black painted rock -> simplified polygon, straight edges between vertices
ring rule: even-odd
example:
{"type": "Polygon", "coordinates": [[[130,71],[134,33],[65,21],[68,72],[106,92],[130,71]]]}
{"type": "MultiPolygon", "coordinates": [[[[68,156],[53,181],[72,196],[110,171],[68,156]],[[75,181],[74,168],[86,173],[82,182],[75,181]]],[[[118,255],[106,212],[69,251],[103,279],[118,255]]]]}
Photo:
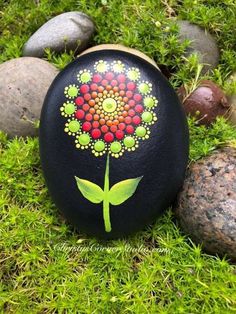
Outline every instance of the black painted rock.
{"type": "Polygon", "coordinates": [[[187,174],[183,189],[179,195],[178,205],[176,209],[176,214],[180,224],[185,232],[197,243],[202,243],[205,250],[210,253],[222,256],[226,254],[231,258],[236,260],[236,148],[227,147],[217,151],[215,151],[212,155],[202,159],[192,165],[187,174]]]}
{"type": "Polygon", "coordinates": [[[175,21],[179,27],[179,37],[181,42],[188,40],[191,42],[189,46],[186,51],[186,55],[188,56],[193,53],[198,54],[199,60],[204,65],[201,73],[205,73],[208,71],[214,69],[218,65],[220,56],[219,49],[216,42],[215,38],[208,32],[197,25],[196,25],[184,20],[175,21]]]}
{"type": "Polygon", "coordinates": [[[56,77],[46,97],[41,116],[40,135],[40,150],[43,169],[47,184],[53,200],[69,222],[82,232],[102,238],[115,238],[125,236],[139,230],[156,219],[173,201],[183,182],[188,155],[188,131],[185,116],[174,90],[156,67],[139,57],[123,51],[107,49],[84,54],[69,65],[56,77]]]}
{"type": "Polygon", "coordinates": [[[0,129],[8,134],[9,137],[20,136],[35,136],[38,134],[38,130],[35,126],[35,122],[39,121],[40,114],[45,96],[53,80],[58,73],[58,70],[48,62],[37,58],[27,57],[18,58],[5,62],[0,65],[0,129]]]}

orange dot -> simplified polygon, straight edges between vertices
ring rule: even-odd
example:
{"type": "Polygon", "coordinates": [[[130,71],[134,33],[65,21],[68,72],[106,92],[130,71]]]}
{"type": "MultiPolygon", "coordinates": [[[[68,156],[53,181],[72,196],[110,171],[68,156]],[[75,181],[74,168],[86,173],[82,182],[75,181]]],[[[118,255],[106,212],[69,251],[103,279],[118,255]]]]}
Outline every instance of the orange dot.
{"type": "Polygon", "coordinates": [[[116,86],[112,88],[114,89],[113,90],[115,93],[118,92],[119,88],[116,86]]]}
{"type": "Polygon", "coordinates": [[[93,107],[96,109],[100,108],[99,107],[97,104],[93,107]]]}
{"type": "Polygon", "coordinates": [[[97,92],[92,92],[92,95],[91,93],[92,98],[96,98],[97,96],[97,92]]]}
{"type": "Polygon", "coordinates": [[[103,86],[99,86],[98,88],[98,92],[101,93],[104,91],[104,87],[103,86]]]}
{"type": "Polygon", "coordinates": [[[121,90],[119,94],[121,95],[119,96],[124,96],[125,95],[125,91],[121,90]]]}
{"type": "Polygon", "coordinates": [[[123,105],[122,107],[121,105],[120,110],[123,111],[124,109],[123,105]]]}
{"type": "Polygon", "coordinates": [[[109,120],[105,123],[109,126],[113,125],[112,124],[112,121],[110,120],[109,120]]]}
{"type": "Polygon", "coordinates": [[[97,103],[101,100],[99,98],[95,98],[95,102],[97,103]]]}
{"type": "Polygon", "coordinates": [[[122,117],[126,117],[128,114],[128,112],[127,111],[123,111],[122,115],[124,116],[122,117]]]}
{"type": "Polygon", "coordinates": [[[95,104],[95,100],[91,99],[92,100],[88,100],[90,101],[88,102],[90,106],[94,106],[95,104]]]}
{"type": "Polygon", "coordinates": [[[95,112],[98,114],[102,113],[101,112],[101,110],[99,109],[95,112]]]}
{"type": "Polygon", "coordinates": [[[90,108],[89,112],[92,114],[96,113],[95,112],[95,109],[94,108],[90,108]]]}
{"type": "Polygon", "coordinates": [[[124,107],[124,108],[127,112],[130,108],[130,106],[126,104],[124,107]]]}
{"type": "Polygon", "coordinates": [[[123,101],[127,103],[128,101],[128,97],[124,97],[123,100],[123,101]]]}
{"type": "Polygon", "coordinates": [[[100,114],[100,117],[103,118],[104,118],[104,114],[100,114]]]}
{"type": "Polygon", "coordinates": [[[98,114],[94,114],[93,118],[95,121],[100,119],[98,118],[100,118],[98,114]]]}
{"type": "Polygon", "coordinates": [[[110,91],[112,89],[111,85],[107,85],[106,88],[107,91],[110,91]]]}
{"type": "Polygon", "coordinates": [[[124,117],[122,116],[120,116],[118,120],[120,121],[118,122],[123,122],[124,121],[124,117]]]}
{"type": "Polygon", "coordinates": [[[104,125],[105,123],[105,119],[100,119],[99,121],[100,125],[104,125]]]}
{"type": "Polygon", "coordinates": [[[113,125],[118,125],[119,123],[119,122],[116,118],[113,122],[113,125]]]}

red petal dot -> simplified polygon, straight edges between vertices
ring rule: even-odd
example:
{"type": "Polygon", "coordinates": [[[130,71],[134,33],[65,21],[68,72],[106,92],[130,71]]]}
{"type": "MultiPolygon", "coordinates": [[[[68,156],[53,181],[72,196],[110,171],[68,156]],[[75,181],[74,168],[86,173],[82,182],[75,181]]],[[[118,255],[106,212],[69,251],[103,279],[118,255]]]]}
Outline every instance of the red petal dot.
{"type": "Polygon", "coordinates": [[[117,132],[116,130],[115,136],[116,134],[116,138],[120,140],[123,139],[124,135],[124,132],[120,130],[118,130],[117,132]]]}
{"type": "Polygon", "coordinates": [[[129,100],[128,103],[130,107],[134,107],[135,105],[136,104],[134,100],[132,99],[133,100],[129,100]]]}
{"type": "Polygon", "coordinates": [[[86,114],[85,118],[87,121],[91,121],[93,118],[92,114],[88,113],[89,114],[86,114]]]}
{"type": "Polygon", "coordinates": [[[94,74],[93,78],[93,82],[95,83],[99,83],[102,79],[102,76],[98,74],[94,74]]]}
{"type": "Polygon", "coordinates": [[[125,123],[128,124],[130,124],[132,122],[132,118],[128,116],[125,118],[125,123]]]}
{"type": "Polygon", "coordinates": [[[133,91],[136,87],[136,84],[133,82],[129,82],[127,85],[128,90],[129,90],[133,91]]]}
{"type": "Polygon", "coordinates": [[[120,85],[119,83],[119,88],[120,90],[124,90],[126,88],[126,84],[122,83],[120,85]]]}
{"type": "Polygon", "coordinates": [[[124,130],[126,126],[125,123],[119,123],[118,126],[119,130],[124,130]]]}
{"type": "Polygon", "coordinates": [[[132,109],[131,108],[128,112],[128,115],[131,117],[135,116],[135,111],[132,109]]]}
{"type": "Polygon", "coordinates": [[[88,104],[84,104],[82,108],[83,108],[84,111],[88,111],[90,108],[90,107],[88,104]]]}
{"type": "Polygon", "coordinates": [[[85,131],[89,131],[91,128],[92,127],[90,122],[84,122],[82,126],[82,130],[85,131]]]}
{"type": "Polygon", "coordinates": [[[103,125],[101,128],[101,131],[104,133],[108,132],[108,128],[107,125],[103,125]]]}
{"type": "Polygon", "coordinates": [[[114,78],[114,74],[112,72],[108,72],[107,74],[106,72],[105,79],[106,79],[110,81],[114,78]]]}
{"type": "Polygon", "coordinates": [[[93,91],[96,91],[98,87],[99,86],[95,83],[94,83],[90,85],[90,89],[93,91]]]}
{"type": "Polygon", "coordinates": [[[105,86],[108,85],[108,81],[104,79],[103,79],[101,83],[104,87],[105,86]]]}
{"type": "Polygon", "coordinates": [[[93,128],[98,128],[100,124],[99,123],[98,121],[94,121],[92,124],[93,128]]]}
{"type": "Polygon", "coordinates": [[[133,92],[131,91],[127,91],[126,94],[127,97],[130,98],[133,96],[133,92]]]}
{"type": "Polygon", "coordinates": [[[87,102],[88,101],[91,99],[91,95],[88,93],[87,92],[84,96],[84,98],[87,102]]]}
{"type": "Polygon", "coordinates": [[[89,90],[89,85],[85,84],[83,84],[82,86],[81,84],[80,91],[80,92],[84,94],[88,92],[89,90]]]}
{"type": "Polygon", "coordinates": [[[75,101],[76,104],[80,106],[81,104],[82,106],[84,102],[84,98],[82,97],[77,97],[75,101]]]}
{"type": "Polygon", "coordinates": [[[132,125],[128,125],[126,128],[126,132],[129,134],[133,134],[134,132],[134,127],[132,125]]]}
{"type": "Polygon", "coordinates": [[[142,105],[139,104],[135,106],[135,111],[139,113],[142,113],[144,109],[142,105]]]}
{"type": "Polygon", "coordinates": [[[141,120],[142,119],[138,116],[134,116],[133,119],[133,123],[137,125],[140,124],[141,120]]]}
{"type": "Polygon", "coordinates": [[[141,101],[142,100],[142,96],[139,94],[135,94],[133,98],[134,98],[135,101],[141,101]]]}
{"type": "Polygon", "coordinates": [[[117,131],[117,126],[116,125],[112,125],[110,128],[110,131],[114,133],[117,131]]]}
{"type": "Polygon", "coordinates": [[[117,77],[118,82],[120,83],[124,83],[126,80],[126,78],[124,74],[119,74],[117,77]]]}
{"type": "Polygon", "coordinates": [[[113,87],[118,85],[118,84],[117,80],[112,80],[111,82],[111,86],[113,86],[113,87]]]}
{"type": "Polygon", "coordinates": [[[101,135],[101,131],[98,129],[94,129],[91,131],[91,135],[93,139],[98,139],[101,135]]]}
{"type": "Polygon", "coordinates": [[[112,142],[114,138],[114,135],[110,132],[106,133],[104,136],[104,140],[107,142],[112,142]]]}
{"type": "Polygon", "coordinates": [[[79,119],[83,119],[85,115],[85,112],[84,111],[80,109],[81,110],[77,110],[75,114],[76,118],[79,119]]]}

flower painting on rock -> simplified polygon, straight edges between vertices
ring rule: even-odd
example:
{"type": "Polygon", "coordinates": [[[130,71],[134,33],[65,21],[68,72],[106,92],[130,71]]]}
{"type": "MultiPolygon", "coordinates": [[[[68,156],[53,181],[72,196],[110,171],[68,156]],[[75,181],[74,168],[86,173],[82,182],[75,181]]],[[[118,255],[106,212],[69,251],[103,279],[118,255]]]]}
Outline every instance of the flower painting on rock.
{"type": "Polygon", "coordinates": [[[81,55],[62,70],[49,88],[42,110],[40,124],[40,152],[43,172],[52,199],[67,221],[80,232],[103,239],[112,239],[125,237],[138,231],[156,220],[174,201],[183,181],[188,158],[188,129],[185,115],[174,90],[156,66],[147,60],[128,51],[108,48],[100,50],[89,51],[81,55]]]}
{"type": "Polygon", "coordinates": [[[116,60],[111,63],[101,60],[94,62],[94,71],[84,69],[79,71],[77,75],[78,84],[71,84],[64,89],[64,94],[67,99],[64,104],[60,107],[61,115],[67,119],[65,126],[65,131],[71,136],[75,137],[75,146],[79,149],[89,149],[97,157],[107,154],[107,160],[104,179],[104,185],[103,189],[94,183],[87,180],[75,177],[78,188],[84,197],[92,203],[103,203],[103,216],[105,229],[106,233],[111,231],[110,211],[109,204],[118,205],[124,202],[133,195],[142,177],[128,179],[117,183],[110,190],[109,183],[109,156],[116,158],[121,157],[126,151],[131,152],[137,149],[143,140],[148,140],[151,131],[149,127],[157,121],[157,117],[154,110],[158,103],[158,99],[152,95],[152,84],[148,81],[142,80],[142,75],[137,67],[127,67],[120,60],[116,60]]]}
{"type": "Polygon", "coordinates": [[[103,60],[100,60],[94,63],[94,71],[83,69],[77,75],[78,84],[72,84],[65,87],[64,94],[67,99],[60,109],[62,114],[67,120],[65,124],[65,131],[70,135],[75,137],[75,144],[78,149],[90,149],[94,155],[98,157],[108,152],[113,157],[118,158],[123,155],[126,151],[133,151],[138,148],[141,142],[149,138],[150,132],[150,126],[157,121],[157,117],[153,110],[158,104],[158,99],[152,95],[152,83],[142,80],[142,76],[139,69],[133,67],[129,68],[119,60],[109,63],[103,60]]]}

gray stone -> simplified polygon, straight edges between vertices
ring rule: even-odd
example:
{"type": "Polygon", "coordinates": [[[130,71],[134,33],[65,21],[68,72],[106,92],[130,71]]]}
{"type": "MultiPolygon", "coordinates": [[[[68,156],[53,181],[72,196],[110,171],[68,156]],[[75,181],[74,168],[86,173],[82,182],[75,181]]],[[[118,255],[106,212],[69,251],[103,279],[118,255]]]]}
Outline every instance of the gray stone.
{"type": "Polygon", "coordinates": [[[191,24],[190,22],[183,20],[175,21],[179,27],[179,34],[180,42],[187,40],[192,41],[186,51],[186,57],[193,53],[197,53],[199,57],[199,60],[204,66],[202,70],[202,75],[208,71],[214,69],[218,65],[220,56],[218,47],[215,38],[208,32],[197,25],[191,24]]]}
{"type": "Polygon", "coordinates": [[[39,120],[42,105],[47,91],[53,80],[58,73],[58,70],[51,64],[41,59],[29,57],[23,57],[21,58],[13,59],[0,65],[0,129],[8,134],[9,137],[18,136],[36,136],[38,131],[35,127],[35,121],[39,120]]]}
{"type": "Polygon", "coordinates": [[[181,226],[186,233],[197,243],[203,244],[203,248],[208,252],[222,256],[226,253],[231,259],[236,260],[236,149],[232,147],[226,147],[216,151],[211,155],[198,161],[191,166],[187,173],[186,179],[182,190],[179,195],[178,203],[175,212],[181,226]]]}
{"type": "Polygon", "coordinates": [[[59,15],[51,19],[43,25],[33,34],[25,45],[23,49],[23,56],[43,57],[45,48],[50,48],[52,51],[61,52],[65,50],[76,50],[77,52],[81,51],[86,48],[91,37],[94,31],[94,25],[90,18],[86,14],[79,12],[68,12],[59,15]]]}

